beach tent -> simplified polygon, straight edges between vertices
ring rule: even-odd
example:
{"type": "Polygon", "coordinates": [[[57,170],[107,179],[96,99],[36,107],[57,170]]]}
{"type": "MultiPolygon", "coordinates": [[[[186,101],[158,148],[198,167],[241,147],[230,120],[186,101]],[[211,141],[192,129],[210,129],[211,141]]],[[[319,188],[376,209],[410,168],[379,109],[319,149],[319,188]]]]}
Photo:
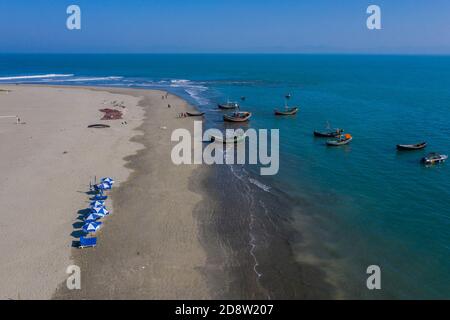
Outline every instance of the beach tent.
{"type": "Polygon", "coordinates": [[[97,201],[92,201],[90,204],[90,206],[91,208],[104,206],[105,205],[105,201],[101,200],[95,200],[97,201]]]}
{"type": "Polygon", "coordinates": [[[111,185],[113,185],[115,181],[111,178],[109,177],[105,177],[107,178],[102,178],[101,181],[103,183],[107,183],[111,185]]]}
{"type": "Polygon", "coordinates": [[[85,219],[85,222],[90,222],[95,221],[101,218],[102,216],[99,215],[95,213],[93,213],[89,214],[85,219]]]}
{"type": "Polygon", "coordinates": [[[99,222],[93,221],[92,222],[88,222],[82,227],[83,231],[87,233],[96,232],[100,227],[102,223],[103,222],[99,222]]]}
{"type": "Polygon", "coordinates": [[[103,195],[103,191],[101,190],[100,194],[96,194],[96,195],[90,198],[90,200],[97,201],[97,200],[99,201],[103,201],[107,199],[109,197],[105,195],[103,195]]]}
{"type": "Polygon", "coordinates": [[[99,184],[98,184],[94,186],[94,189],[98,191],[109,190],[112,188],[112,185],[106,182],[104,182],[99,184]]]}
{"type": "Polygon", "coordinates": [[[99,207],[91,208],[91,213],[97,214],[97,215],[101,216],[105,216],[109,214],[109,211],[105,208],[107,207],[101,206],[103,207],[99,207]]]}

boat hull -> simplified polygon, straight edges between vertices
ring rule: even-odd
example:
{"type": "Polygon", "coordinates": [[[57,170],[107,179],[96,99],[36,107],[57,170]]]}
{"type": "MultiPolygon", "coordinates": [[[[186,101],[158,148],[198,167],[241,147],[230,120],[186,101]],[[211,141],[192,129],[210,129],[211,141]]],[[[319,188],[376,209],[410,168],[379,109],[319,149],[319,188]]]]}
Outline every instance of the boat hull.
{"type": "Polygon", "coordinates": [[[352,141],[352,138],[347,139],[342,141],[332,140],[327,141],[327,145],[330,146],[339,146],[346,145],[352,141]]]}
{"type": "Polygon", "coordinates": [[[343,130],[339,131],[331,132],[324,132],[314,131],[314,136],[319,137],[326,137],[331,138],[340,136],[342,134],[343,130]]]}
{"type": "Polygon", "coordinates": [[[205,113],[203,112],[199,113],[195,113],[187,112],[185,113],[190,117],[200,117],[204,115],[205,113]]]}
{"type": "Polygon", "coordinates": [[[218,108],[224,110],[231,110],[239,108],[239,105],[235,104],[237,105],[230,105],[222,104],[218,104],[218,108]]]}
{"type": "Polygon", "coordinates": [[[252,114],[249,112],[243,112],[244,116],[240,117],[238,117],[230,115],[224,115],[223,117],[224,121],[229,122],[244,122],[248,121],[252,114]]]}
{"type": "Polygon", "coordinates": [[[246,136],[245,135],[241,135],[232,137],[225,138],[217,136],[211,136],[211,142],[222,143],[227,144],[238,143],[244,141],[246,136]]]}
{"type": "Polygon", "coordinates": [[[397,148],[397,150],[404,151],[418,150],[423,149],[427,146],[427,143],[425,142],[423,142],[418,144],[412,145],[402,145],[400,144],[396,146],[397,148]]]}
{"type": "Polygon", "coordinates": [[[293,107],[295,108],[290,108],[290,109],[286,111],[282,111],[276,110],[274,111],[275,115],[280,116],[291,115],[295,115],[298,111],[299,108],[297,107],[293,107]]]}

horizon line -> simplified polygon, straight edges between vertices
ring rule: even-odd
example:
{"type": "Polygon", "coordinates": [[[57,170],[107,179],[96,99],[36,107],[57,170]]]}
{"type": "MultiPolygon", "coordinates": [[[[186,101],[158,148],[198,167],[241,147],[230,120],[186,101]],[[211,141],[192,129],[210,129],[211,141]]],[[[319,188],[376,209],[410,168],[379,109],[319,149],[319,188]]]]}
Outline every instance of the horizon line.
{"type": "Polygon", "coordinates": [[[0,52],[0,55],[11,55],[15,54],[30,55],[50,54],[65,55],[133,55],[350,55],[373,56],[450,56],[450,53],[425,53],[416,52],[412,53],[404,52],[397,53],[383,52],[374,53],[362,52],[172,52],[167,52],[0,52]]]}

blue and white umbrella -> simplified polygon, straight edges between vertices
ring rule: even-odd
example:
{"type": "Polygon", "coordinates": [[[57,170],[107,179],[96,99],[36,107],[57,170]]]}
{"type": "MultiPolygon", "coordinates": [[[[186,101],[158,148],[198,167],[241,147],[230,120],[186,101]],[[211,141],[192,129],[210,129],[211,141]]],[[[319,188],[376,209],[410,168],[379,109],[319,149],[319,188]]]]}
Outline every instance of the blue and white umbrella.
{"type": "Polygon", "coordinates": [[[98,201],[96,200],[100,201],[103,201],[107,199],[109,197],[105,195],[102,194],[104,193],[99,193],[101,194],[97,194],[91,198],[89,199],[91,200],[98,201]]]}
{"type": "Polygon", "coordinates": [[[104,182],[99,184],[98,184],[94,186],[95,190],[101,191],[106,190],[110,190],[112,187],[112,185],[108,183],[104,182]]]}
{"type": "Polygon", "coordinates": [[[93,201],[90,203],[90,207],[92,208],[97,207],[101,207],[105,205],[105,201],[101,200],[95,200],[97,201],[93,201]]]}
{"type": "Polygon", "coordinates": [[[107,183],[111,185],[113,185],[115,181],[111,178],[109,177],[105,177],[107,178],[103,178],[102,177],[101,182],[107,183]]]}
{"type": "Polygon", "coordinates": [[[105,216],[109,214],[109,211],[105,208],[107,207],[101,206],[103,207],[99,207],[91,208],[91,213],[97,214],[97,215],[101,216],[105,216]]]}
{"type": "Polygon", "coordinates": [[[97,222],[93,221],[95,222],[89,222],[84,225],[82,229],[83,229],[83,231],[87,233],[96,232],[100,227],[102,223],[103,222],[97,222]]]}
{"type": "Polygon", "coordinates": [[[99,215],[95,213],[93,213],[89,214],[86,218],[85,216],[85,222],[90,222],[95,221],[101,218],[102,216],[99,215]]]}

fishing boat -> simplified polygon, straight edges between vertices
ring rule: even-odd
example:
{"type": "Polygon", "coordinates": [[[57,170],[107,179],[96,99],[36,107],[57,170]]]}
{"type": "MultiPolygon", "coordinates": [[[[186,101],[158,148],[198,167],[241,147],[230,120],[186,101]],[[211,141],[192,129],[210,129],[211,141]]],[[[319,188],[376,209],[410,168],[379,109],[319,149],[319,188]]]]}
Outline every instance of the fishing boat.
{"type": "Polygon", "coordinates": [[[190,112],[186,112],[186,115],[190,117],[199,117],[204,115],[205,114],[204,112],[196,113],[190,112]]]}
{"type": "Polygon", "coordinates": [[[294,115],[298,112],[299,108],[297,107],[289,107],[288,105],[288,101],[291,97],[291,94],[286,94],[285,97],[285,105],[284,110],[275,109],[274,111],[275,115],[294,115]]]}
{"type": "Polygon", "coordinates": [[[110,125],[104,124],[92,124],[87,126],[89,127],[87,128],[110,128],[110,125]]]}
{"type": "Polygon", "coordinates": [[[315,130],[314,132],[314,136],[319,137],[338,137],[345,131],[342,129],[336,128],[338,129],[335,129],[327,131],[319,131],[315,130]]]}
{"type": "Polygon", "coordinates": [[[246,137],[246,136],[245,132],[244,134],[234,135],[224,136],[226,137],[221,136],[211,135],[211,142],[223,143],[225,144],[234,143],[238,143],[244,141],[246,137]]]}
{"type": "Polygon", "coordinates": [[[218,108],[221,109],[229,110],[232,109],[237,109],[239,108],[239,104],[236,102],[227,101],[225,104],[218,104],[218,108]]]}
{"type": "Polygon", "coordinates": [[[399,144],[396,146],[398,150],[417,150],[425,148],[427,145],[427,143],[425,142],[420,142],[422,143],[412,144],[399,144]]]}
{"type": "Polygon", "coordinates": [[[430,153],[426,156],[422,158],[422,162],[427,165],[430,165],[439,163],[443,162],[448,159],[448,156],[433,152],[434,153],[430,153]]]}
{"type": "Polygon", "coordinates": [[[274,111],[275,115],[295,115],[298,111],[299,108],[297,107],[289,107],[291,108],[286,107],[285,110],[281,111],[277,109],[274,111]]]}
{"type": "Polygon", "coordinates": [[[241,111],[243,112],[235,112],[231,114],[223,116],[224,120],[224,121],[235,122],[244,122],[248,121],[252,114],[249,112],[245,112],[241,111]]]}
{"type": "Polygon", "coordinates": [[[346,135],[341,135],[337,138],[339,139],[331,140],[329,140],[325,143],[329,146],[340,146],[348,144],[351,140],[352,142],[352,136],[349,134],[344,134],[346,135]]]}

